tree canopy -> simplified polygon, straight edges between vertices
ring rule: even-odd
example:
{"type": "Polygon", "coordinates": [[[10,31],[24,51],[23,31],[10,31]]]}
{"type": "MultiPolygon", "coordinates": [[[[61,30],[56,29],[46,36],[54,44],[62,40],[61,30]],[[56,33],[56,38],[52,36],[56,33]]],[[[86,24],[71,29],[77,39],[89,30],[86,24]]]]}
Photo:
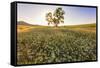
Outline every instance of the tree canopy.
{"type": "Polygon", "coordinates": [[[64,10],[60,7],[58,8],[54,11],[54,13],[49,12],[49,13],[46,14],[46,21],[48,21],[48,25],[52,24],[57,27],[59,25],[57,24],[64,23],[64,14],[65,14],[64,10]]]}

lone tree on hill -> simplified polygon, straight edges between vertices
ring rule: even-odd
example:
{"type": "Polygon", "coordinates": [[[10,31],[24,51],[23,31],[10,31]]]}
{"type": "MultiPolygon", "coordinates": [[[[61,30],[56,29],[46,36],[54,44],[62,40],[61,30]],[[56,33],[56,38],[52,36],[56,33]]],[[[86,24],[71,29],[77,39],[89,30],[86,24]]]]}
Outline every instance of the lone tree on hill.
{"type": "Polygon", "coordinates": [[[54,11],[54,13],[49,12],[49,13],[46,14],[46,21],[48,21],[48,25],[52,24],[56,27],[59,25],[57,24],[64,23],[64,13],[65,15],[64,9],[63,11],[61,7],[60,7],[58,8],[54,11]]]}

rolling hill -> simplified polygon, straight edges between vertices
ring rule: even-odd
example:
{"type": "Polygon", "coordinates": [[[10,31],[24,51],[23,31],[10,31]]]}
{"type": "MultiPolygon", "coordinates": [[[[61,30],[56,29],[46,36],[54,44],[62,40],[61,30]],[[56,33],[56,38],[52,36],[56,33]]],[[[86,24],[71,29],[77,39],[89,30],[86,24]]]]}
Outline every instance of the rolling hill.
{"type": "Polygon", "coordinates": [[[34,24],[35,25],[31,24],[30,24],[24,21],[18,21],[17,24],[18,25],[30,26],[40,26],[42,25],[38,25],[34,24]]]}
{"type": "Polygon", "coordinates": [[[23,21],[19,21],[18,20],[17,25],[33,25],[28,23],[27,23],[23,21]]]}

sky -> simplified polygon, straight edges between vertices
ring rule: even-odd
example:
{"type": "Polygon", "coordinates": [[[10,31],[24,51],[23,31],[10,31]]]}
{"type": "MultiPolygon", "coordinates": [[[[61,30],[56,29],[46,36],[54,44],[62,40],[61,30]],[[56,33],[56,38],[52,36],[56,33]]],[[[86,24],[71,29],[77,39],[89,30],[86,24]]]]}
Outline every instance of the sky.
{"type": "Polygon", "coordinates": [[[28,4],[18,3],[17,8],[17,15],[18,13],[17,17],[17,21],[24,21],[30,24],[40,25],[44,25],[47,26],[48,24],[47,20],[46,22],[46,16],[45,18],[46,14],[46,13],[51,12],[53,13],[56,8],[60,7],[65,11],[64,18],[64,23],[63,24],[59,24],[59,26],[64,25],[74,25],[85,24],[96,23],[96,8],[86,7],[82,7],[68,6],[62,6],[50,5],[46,5],[32,4],[28,4]]]}

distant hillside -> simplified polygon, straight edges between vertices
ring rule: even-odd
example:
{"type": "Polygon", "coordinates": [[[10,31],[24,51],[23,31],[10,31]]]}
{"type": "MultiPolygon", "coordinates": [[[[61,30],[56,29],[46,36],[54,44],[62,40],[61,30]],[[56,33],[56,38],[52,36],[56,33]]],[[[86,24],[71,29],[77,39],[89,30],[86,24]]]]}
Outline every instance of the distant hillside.
{"type": "Polygon", "coordinates": [[[17,25],[22,25],[33,26],[40,26],[42,25],[30,24],[24,21],[19,21],[18,20],[17,25]]]}
{"type": "Polygon", "coordinates": [[[19,21],[18,20],[17,25],[32,25],[23,21],[19,21]]]}
{"type": "Polygon", "coordinates": [[[96,23],[90,23],[92,24],[86,24],[78,25],[76,26],[85,27],[96,27],[96,23]]]}
{"type": "Polygon", "coordinates": [[[71,28],[69,27],[74,28],[79,28],[77,27],[82,28],[95,28],[96,27],[96,23],[90,23],[92,24],[87,24],[75,25],[64,26],[64,27],[68,27],[71,28]]]}

